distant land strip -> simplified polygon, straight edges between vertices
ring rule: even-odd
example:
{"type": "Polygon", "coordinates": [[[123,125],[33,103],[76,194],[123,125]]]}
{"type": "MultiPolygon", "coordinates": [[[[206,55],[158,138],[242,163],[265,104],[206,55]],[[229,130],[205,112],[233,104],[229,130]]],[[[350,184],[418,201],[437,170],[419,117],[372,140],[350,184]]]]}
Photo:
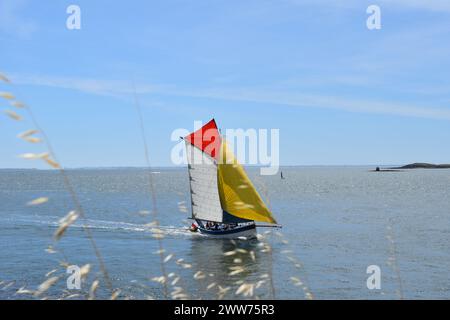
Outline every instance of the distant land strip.
{"type": "Polygon", "coordinates": [[[450,164],[440,164],[420,163],[413,163],[411,164],[406,165],[399,167],[394,167],[389,169],[392,169],[436,169],[450,169],[450,164]]]}

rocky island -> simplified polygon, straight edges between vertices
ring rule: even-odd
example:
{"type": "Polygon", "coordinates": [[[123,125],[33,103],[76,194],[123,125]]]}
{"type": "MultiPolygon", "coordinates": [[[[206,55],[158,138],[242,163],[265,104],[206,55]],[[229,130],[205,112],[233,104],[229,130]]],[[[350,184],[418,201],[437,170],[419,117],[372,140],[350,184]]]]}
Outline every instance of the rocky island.
{"type": "Polygon", "coordinates": [[[391,168],[392,169],[396,170],[397,169],[450,169],[450,164],[440,164],[420,163],[413,163],[404,166],[391,168]]]}

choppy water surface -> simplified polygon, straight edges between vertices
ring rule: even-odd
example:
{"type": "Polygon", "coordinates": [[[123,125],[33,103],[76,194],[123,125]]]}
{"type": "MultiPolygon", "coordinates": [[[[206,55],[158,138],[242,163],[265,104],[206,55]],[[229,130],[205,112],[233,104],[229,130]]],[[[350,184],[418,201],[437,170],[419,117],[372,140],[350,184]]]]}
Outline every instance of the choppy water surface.
{"type": "MultiPolygon", "coordinates": [[[[375,174],[364,167],[283,167],[285,181],[276,176],[258,176],[258,169],[250,169],[249,173],[260,193],[267,199],[279,223],[285,225],[280,234],[264,234],[267,229],[258,229],[265,238],[258,242],[238,243],[241,253],[231,256],[223,255],[236,247],[228,241],[200,239],[186,230],[188,213],[182,208],[189,203],[187,172],[182,169],[157,169],[152,175],[156,192],[157,212],[165,237],[162,242],[167,254],[175,254],[165,265],[169,273],[175,273],[171,280],[181,276],[177,284],[192,298],[217,298],[221,291],[224,298],[232,298],[241,281],[256,284],[268,274],[273,274],[273,290],[269,281],[260,283],[254,294],[261,298],[303,299],[308,291],[318,299],[395,299],[401,296],[408,298],[450,298],[450,248],[450,170],[416,170],[375,174]],[[368,290],[366,269],[370,264],[381,267],[381,290],[368,290]],[[231,267],[243,266],[245,271],[230,276],[231,267]],[[269,254],[262,245],[267,240],[274,250],[269,254]],[[300,279],[308,289],[296,285],[292,277],[300,279]],[[215,286],[207,290],[210,283],[217,283],[224,291],[215,286]],[[183,269],[183,264],[193,265],[183,269]]],[[[80,293],[85,294],[96,276],[100,281],[99,296],[105,298],[109,295],[90,244],[82,227],[83,222],[91,229],[115,288],[122,288],[122,295],[133,298],[163,298],[162,286],[150,279],[161,275],[158,243],[145,225],[152,221],[150,196],[148,175],[141,169],[68,170],[69,177],[86,212],[87,220],[78,220],[58,243],[53,243],[52,236],[58,226],[58,220],[75,208],[58,172],[31,170],[0,170],[0,299],[15,299],[27,297],[15,293],[21,286],[34,289],[45,280],[47,272],[57,269],[54,274],[62,278],[47,294],[51,297],[67,296],[78,291],[63,292],[67,276],[59,265],[62,260],[76,265],[93,264],[93,268],[80,293]],[[25,206],[31,200],[41,196],[49,197],[49,202],[39,206],[25,206]],[[59,253],[49,254],[44,250],[53,244],[59,253]]]]}

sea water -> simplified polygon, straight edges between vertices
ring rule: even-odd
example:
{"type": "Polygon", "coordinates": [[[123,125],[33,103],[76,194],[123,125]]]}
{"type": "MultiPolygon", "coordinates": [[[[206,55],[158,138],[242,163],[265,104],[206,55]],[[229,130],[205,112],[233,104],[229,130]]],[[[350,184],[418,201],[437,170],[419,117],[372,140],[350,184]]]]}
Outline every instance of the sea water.
{"type": "Polygon", "coordinates": [[[59,280],[41,297],[58,298],[79,294],[73,298],[85,298],[94,279],[100,282],[97,297],[108,298],[111,293],[83,225],[90,229],[105,265],[113,287],[121,290],[120,298],[165,298],[164,286],[153,279],[163,275],[158,242],[148,225],[157,218],[161,226],[163,258],[170,258],[164,265],[169,296],[179,286],[190,298],[245,298],[242,294],[234,295],[242,284],[254,284],[254,292],[246,298],[304,299],[309,293],[316,299],[351,299],[450,298],[450,170],[407,170],[400,172],[371,172],[369,167],[284,167],[283,172],[285,179],[275,176],[261,176],[256,168],[248,168],[249,176],[283,228],[279,230],[259,228],[260,240],[252,242],[204,239],[188,231],[190,210],[189,184],[186,169],[153,168],[151,174],[145,169],[86,169],[68,170],[67,174],[85,214],[70,227],[59,241],[52,240],[60,219],[76,207],[59,172],[42,170],[0,170],[0,299],[23,299],[31,296],[16,293],[19,288],[34,290],[49,277],[57,276],[59,280]],[[91,271],[78,290],[68,290],[66,266],[92,264],[91,271]],[[379,289],[370,290],[367,285],[369,265],[379,267],[379,289]],[[48,197],[49,202],[30,207],[27,202],[39,197],[48,197]],[[45,251],[51,245],[57,252],[52,254],[45,251]]]}

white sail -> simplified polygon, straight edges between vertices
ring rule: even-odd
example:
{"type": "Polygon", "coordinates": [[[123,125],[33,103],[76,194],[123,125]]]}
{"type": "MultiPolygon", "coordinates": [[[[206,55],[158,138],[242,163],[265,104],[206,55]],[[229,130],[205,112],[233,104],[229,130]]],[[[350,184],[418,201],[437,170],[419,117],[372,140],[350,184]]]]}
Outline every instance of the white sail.
{"type": "Polygon", "coordinates": [[[193,218],[203,220],[222,222],[223,220],[223,212],[219,196],[217,178],[217,165],[212,157],[211,157],[186,141],[187,156],[189,167],[190,184],[192,205],[192,212],[193,218]]]}

